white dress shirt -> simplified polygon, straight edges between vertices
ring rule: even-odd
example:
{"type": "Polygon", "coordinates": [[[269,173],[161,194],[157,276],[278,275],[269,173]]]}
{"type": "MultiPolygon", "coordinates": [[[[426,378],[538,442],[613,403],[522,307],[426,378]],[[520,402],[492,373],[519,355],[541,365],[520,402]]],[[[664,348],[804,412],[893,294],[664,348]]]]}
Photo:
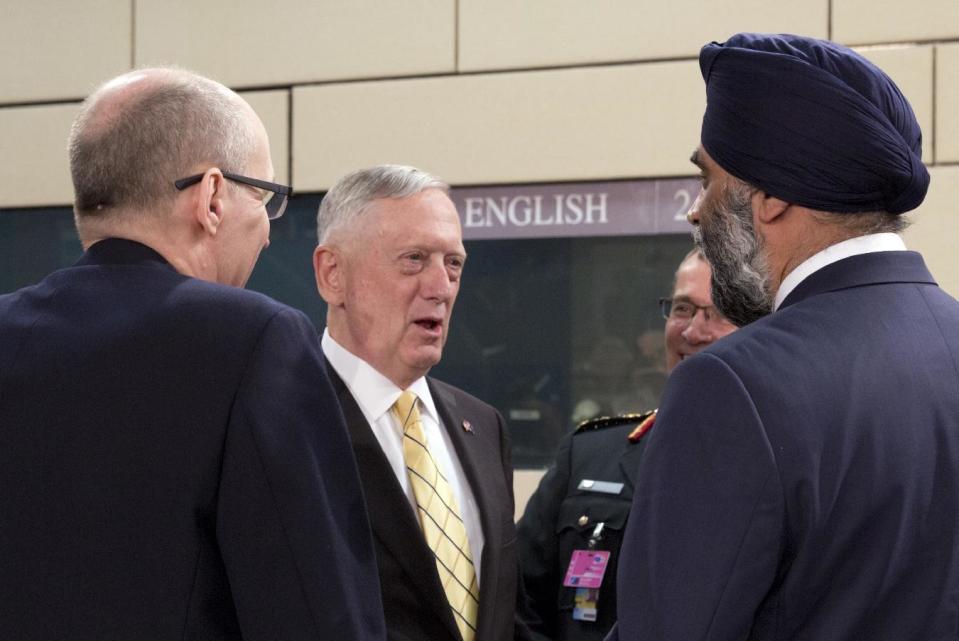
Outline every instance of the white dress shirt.
{"type": "MultiPolygon", "coordinates": [[[[405,466],[402,443],[402,426],[390,409],[403,391],[369,364],[340,345],[324,330],[322,341],[323,352],[336,372],[344,382],[370,426],[419,521],[415,497],[405,466]]],[[[408,388],[416,394],[426,439],[437,466],[448,482],[454,494],[468,537],[478,584],[480,580],[480,569],[484,539],[479,517],[479,510],[447,432],[442,426],[425,377],[420,377],[408,388]]]]}
{"type": "Polygon", "coordinates": [[[861,236],[849,239],[828,247],[815,254],[800,264],[784,278],[776,294],[774,304],[774,311],[779,309],[786,297],[804,280],[817,271],[830,264],[855,255],[877,252],[892,251],[905,251],[906,247],[900,236],[894,233],[880,233],[861,236]]]}

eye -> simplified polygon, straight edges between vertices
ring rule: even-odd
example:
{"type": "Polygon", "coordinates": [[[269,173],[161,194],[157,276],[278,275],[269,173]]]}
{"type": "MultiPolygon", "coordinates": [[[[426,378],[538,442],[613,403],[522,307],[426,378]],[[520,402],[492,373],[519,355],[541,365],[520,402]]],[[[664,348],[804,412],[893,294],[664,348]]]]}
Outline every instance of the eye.
{"type": "Polygon", "coordinates": [[[267,202],[274,193],[252,185],[243,185],[246,189],[252,195],[263,204],[267,202]]]}
{"type": "Polygon", "coordinates": [[[677,302],[673,302],[671,313],[672,316],[685,319],[692,317],[695,313],[695,306],[688,302],[679,301],[677,302]]]}
{"type": "Polygon", "coordinates": [[[409,274],[416,273],[422,270],[426,255],[420,251],[411,251],[399,257],[399,264],[402,271],[409,274]]]}

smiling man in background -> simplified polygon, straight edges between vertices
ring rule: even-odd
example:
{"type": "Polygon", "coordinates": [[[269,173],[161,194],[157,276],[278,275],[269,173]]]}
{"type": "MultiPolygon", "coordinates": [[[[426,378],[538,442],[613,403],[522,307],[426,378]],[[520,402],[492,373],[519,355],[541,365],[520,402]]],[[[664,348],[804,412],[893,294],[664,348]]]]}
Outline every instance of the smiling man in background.
{"type": "MultiPolygon", "coordinates": [[[[616,566],[646,439],[642,437],[652,428],[656,411],[590,419],[580,424],[559,445],[554,462],[531,497],[517,526],[521,571],[528,602],[523,616],[536,639],[559,641],[601,641],[616,620],[616,566]],[[584,551],[606,553],[599,587],[592,590],[572,585],[574,576],[567,573],[574,555],[579,558],[584,551]]],[[[671,297],[660,300],[665,323],[666,372],[671,372],[680,362],[737,329],[712,304],[710,282],[711,270],[699,247],[685,255],[676,272],[671,297]]]]}

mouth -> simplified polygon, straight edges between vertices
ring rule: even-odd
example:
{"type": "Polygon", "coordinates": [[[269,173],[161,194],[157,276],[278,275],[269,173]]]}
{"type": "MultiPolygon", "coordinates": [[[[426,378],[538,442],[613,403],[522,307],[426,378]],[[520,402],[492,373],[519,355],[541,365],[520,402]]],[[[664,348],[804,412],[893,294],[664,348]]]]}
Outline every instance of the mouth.
{"type": "Polygon", "coordinates": [[[442,333],[443,324],[442,319],[432,318],[422,318],[414,321],[414,324],[421,328],[428,333],[432,335],[438,335],[442,333]]]}

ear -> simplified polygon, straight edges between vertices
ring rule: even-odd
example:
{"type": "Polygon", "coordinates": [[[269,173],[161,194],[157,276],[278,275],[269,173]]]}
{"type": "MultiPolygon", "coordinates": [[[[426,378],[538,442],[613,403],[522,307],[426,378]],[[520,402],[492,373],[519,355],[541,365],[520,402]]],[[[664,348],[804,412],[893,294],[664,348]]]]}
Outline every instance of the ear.
{"type": "Polygon", "coordinates": [[[317,288],[320,295],[329,306],[333,307],[343,305],[345,287],[343,281],[344,277],[342,256],[332,247],[327,245],[320,245],[314,250],[313,259],[314,272],[317,288]]]}
{"type": "Polygon", "coordinates": [[[222,221],[227,186],[226,181],[220,170],[214,167],[205,172],[199,184],[195,187],[196,197],[192,204],[191,214],[195,222],[209,235],[215,236],[222,221]]]}
{"type": "Polygon", "coordinates": [[[754,217],[764,224],[772,224],[784,214],[789,208],[791,204],[757,189],[752,196],[752,205],[754,217]]]}

